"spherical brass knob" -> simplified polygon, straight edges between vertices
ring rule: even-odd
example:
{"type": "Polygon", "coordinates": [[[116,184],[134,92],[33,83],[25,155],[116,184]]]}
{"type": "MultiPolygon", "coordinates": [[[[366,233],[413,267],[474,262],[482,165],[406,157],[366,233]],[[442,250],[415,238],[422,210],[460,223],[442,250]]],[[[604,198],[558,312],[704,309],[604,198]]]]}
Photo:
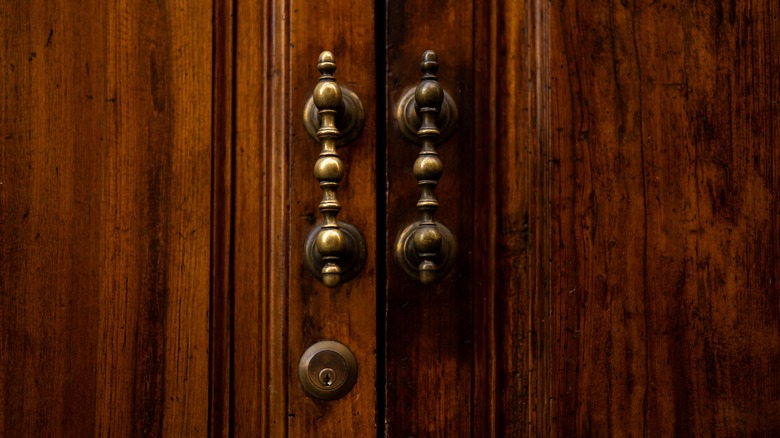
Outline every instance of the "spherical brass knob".
{"type": "Polygon", "coordinates": [[[322,76],[332,76],[336,69],[335,58],[332,52],[328,51],[323,51],[319,56],[317,66],[318,70],[322,76]]]}
{"type": "Polygon", "coordinates": [[[343,146],[355,140],[363,129],[365,118],[365,111],[359,97],[352,91],[337,84],[333,75],[336,70],[335,57],[331,52],[325,51],[320,54],[317,67],[321,75],[320,79],[311,97],[304,105],[303,120],[307,133],[313,138],[319,141],[323,134],[335,136],[338,146],[343,146]],[[335,123],[336,131],[321,132],[321,115],[322,111],[336,111],[335,123]]]}
{"type": "Polygon", "coordinates": [[[338,156],[325,156],[318,159],[315,164],[314,172],[315,178],[321,181],[326,181],[339,182],[342,180],[344,173],[344,165],[338,156]]]}
{"type": "Polygon", "coordinates": [[[317,67],[321,75],[320,79],[314,90],[313,95],[314,102],[317,108],[320,112],[329,110],[338,111],[342,105],[342,92],[340,87],[335,81],[333,74],[336,70],[336,66],[334,56],[330,51],[325,51],[321,53],[317,67]]]}
{"type": "Polygon", "coordinates": [[[424,180],[439,180],[443,174],[443,165],[438,155],[420,155],[415,161],[413,169],[413,173],[416,178],[421,181],[424,180]]]}

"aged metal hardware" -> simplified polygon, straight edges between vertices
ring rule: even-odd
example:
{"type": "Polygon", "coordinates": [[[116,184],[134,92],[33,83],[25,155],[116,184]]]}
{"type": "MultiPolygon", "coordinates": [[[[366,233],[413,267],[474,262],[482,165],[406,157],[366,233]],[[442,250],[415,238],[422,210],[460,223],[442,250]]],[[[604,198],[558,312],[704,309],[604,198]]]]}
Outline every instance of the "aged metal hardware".
{"type": "MultiPolygon", "coordinates": [[[[365,123],[365,111],[362,102],[355,92],[345,86],[340,86],[342,99],[336,115],[335,125],[339,132],[336,141],[336,146],[339,147],[347,145],[356,139],[362,131],[365,123]]],[[[319,141],[318,132],[321,126],[321,121],[319,115],[319,111],[312,95],[307,100],[304,105],[303,116],[303,121],[307,134],[314,140],[319,141]]],[[[330,62],[333,63],[333,55],[326,51],[319,56],[321,60],[324,54],[329,54],[330,62]]],[[[335,64],[333,64],[333,71],[330,72],[331,75],[335,70],[335,64]]]]}
{"type": "MultiPolygon", "coordinates": [[[[434,195],[435,189],[443,173],[443,165],[434,147],[441,134],[436,123],[445,99],[445,93],[436,76],[438,65],[436,53],[428,49],[422,56],[421,69],[424,75],[413,93],[414,107],[420,121],[416,136],[421,144],[421,148],[413,167],[413,171],[422,192],[416,206],[422,218],[404,229],[396,240],[396,259],[404,270],[424,284],[430,284],[447,274],[454,264],[456,249],[455,239],[448,228],[433,219],[439,205],[434,195]]],[[[402,103],[404,110],[398,109],[397,114],[407,114],[408,103],[402,103]]],[[[454,103],[451,103],[450,115],[457,115],[454,103]]],[[[399,126],[404,125],[399,119],[399,126]]]]}
{"type": "Polygon", "coordinates": [[[311,231],[305,243],[304,254],[306,265],[326,286],[333,287],[355,276],[360,270],[365,260],[365,242],[362,236],[353,225],[337,221],[337,216],[342,207],[335,194],[344,175],[344,166],[336,150],[337,141],[341,136],[336,124],[340,113],[342,121],[357,116],[360,120],[358,128],[351,124],[353,131],[358,133],[362,127],[362,115],[349,114],[350,108],[356,108],[356,102],[362,112],[362,105],[357,97],[348,104],[344,103],[342,90],[333,77],[336,67],[332,52],[325,51],[319,56],[318,69],[321,75],[312,95],[311,101],[316,111],[316,117],[312,117],[309,110],[304,110],[304,124],[308,125],[316,118],[321,122],[316,131],[316,138],[321,144],[322,148],[314,168],[314,174],[323,192],[323,197],[318,207],[323,217],[323,224],[311,231]]]}
{"type": "Polygon", "coordinates": [[[396,241],[395,252],[395,257],[398,264],[408,275],[419,280],[424,284],[428,284],[446,275],[453,267],[455,261],[456,245],[454,237],[449,229],[441,223],[436,222],[436,228],[441,234],[441,248],[433,257],[433,262],[436,268],[433,272],[427,271],[428,277],[424,278],[421,275],[420,266],[423,261],[420,254],[414,245],[414,240],[415,232],[420,228],[420,222],[414,222],[401,231],[396,241]]]}
{"type": "MultiPolygon", "coordinates": [[[[361,270],[366,258],[366,245],[364,240],[360,234],[354,226],[348,223],[340,222],[339,229],[344,233],[346,247],[344,254],[339,263],[343,268],[341,271],[341,283],[347,282],[356,276],[361,270]]],[[[304,261],[306,266],[318,279],[323,280],[322,270],[325,265],[322,254],[317,250],[316,241],[320,229],[314,229],[307,237],[304,247],[304,261]]]]}
{"type": "MultiPolygon", "coordinates": [[[[422,143],[423,139],[418,133],[422,123],[419,109],[415,96],[419,86],[407,89],[402,95],[396,105],[395,118],[400,131],[405,139],[418,145],[422,143]]],[[[443,142],[451,137],[455,129],[459,114],[454,99],[447,91],[442,89],[444,97],[435,119],[435,124],[440,132],[434,142],[438,144],[443,142]]],[[[435,52],[428,50],[423,55],[423,65],[425,61],[426,54],[430,54],[432,71],[430,78],[437,80],[435,74],[438,69],[438,64],[435,52]]]]}
{"type": "Polygon", "coordinates": [[[318,342],[307,349],[302,356],[299,362],[298,371],[299,380],[304,390],[308,396],[322,400],[334,400],[344,396],[350,391],[356,382],[358,370],[357,362],[353,353],[344,345],[335,341],[330,340],[318,342]]]}

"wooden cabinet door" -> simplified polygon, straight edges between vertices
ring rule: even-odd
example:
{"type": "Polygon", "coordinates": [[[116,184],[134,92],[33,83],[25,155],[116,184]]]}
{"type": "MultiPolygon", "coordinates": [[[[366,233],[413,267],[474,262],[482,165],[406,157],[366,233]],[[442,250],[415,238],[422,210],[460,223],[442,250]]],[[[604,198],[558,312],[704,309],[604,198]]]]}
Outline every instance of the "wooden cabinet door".
{"type": "MultiPolygon", "coordinates": [[[[267,222],[252,248],[263,248],[268,265],[258,273],[250,257],[251,288],[235,290],[236,308],[262,318],[259,337],[238,340],[263,345],[249,363],[261,365],[236,392],[254,391],[255,416],[235,418],[237,429],[245,421],[260,421],[259,431],[274,434],[337,436],[486,436],[695,435],[776,434],[779,387],[773,372],[780,363],[777,286],[777,125],[779,10],[769,3],[607,2],[390,1],[375,10],[373,4],[308,4],[279,1],[257,10],[261,22],[248,39],[253,54],[245,65],[238,49],[239,85],[264,72],[263,88],[243,100],[264,115],[249,115],[262,133],[256,159],[264,167],[256,179],[261,195],[235,187],[237,200],[247,199],[267,222]],[[373,119],[359,142],[345,149],[350,175],[342,190],[343,217],[361,223],[376,249],[360,279],[331,291],[313,281],[300,264],[301,235],[315,222],[317,194],[309,169],[316,145],[305,137],[299,118],[302,102],[314,86],[317,53],[331,48],[343,68],[336,77],[359,90],[373,119]],[[461,116],[454,136],[438,148],[446,169],[436,192],[441,205],[437,218],[454,230],[460,252],[454,272],[433,286],[421,286],[396,267],[392,251],[398,232],[417,217],[415,206],[419,193],[410,169],[418,149],[402,139],[393,116],[400,95],[419,81],[419,56],[427,48],[439,52],[441,82],[456,100],[461,116]],[[304,398],[294,374],[299,352],[318,339],[336,337],[355,347],[369,372],[360,376],[358,389],[340,401],[323,403],[304,398]],[[372,180],[356,180],[366,166],[377,166],[372,180]],[[377,213],[359,211],[374,200],[377,213]],[[285,106],[281,114],[271,108],[281,101],[285,106]],[[274,188],[290,186],[281,196],[274,188]]],[[[255,330],[256,318],[247,318],[247,329],[255,330]]],[[[253,114],[239,103],[241,114],[253,114]]]]}
{"type": "Polygon", "coordinates": [[[719,436],[780,435],[780,315],[778,229],[780,98],[780,11],[774,2],[566,2],[474,0],[306,1],[297,0],[128,2],[7,2],[0,7],[2,117],[0,143],[0,436],[251,436],[288,437],[719,436]],[[355,280],[327,289],[303,267],[302,249],[305,236],[318,226],[321,192],[311,172],[320,146],[307,136],[300,117],[317,80],[316,61],[323,49],[336,54],[336,80],[358,93],[366,109],[366,125],[357,141],[338,150],[348,171],[337,194],[343,206],[338,218],[359,228],[369,249],[365,266],[355,280]],[[435,193],[441,206],[435,217],[454,231],[459,254],[453,272],[435,284],[422,286],[397,267],[393,252],[398,232],[417,218],[418,186],[411,169],[419,148],[403,139],[393,116],[401,94],[418,83],[420,55],[428,48],[439,53],[439,79],[460,109],[455,135],[437,148],[446,169],[435,193]],[[356,386],[345,397],[327,403],[306,397],[297,379],[297,363],[305,348],[322,339],[340,340],[355,353],[360,368],[356,386]]]}
{"type": "Polygon", "coordinates": [[[385,358],[386,432],[389,436],[774,436],[780,434],[780,378],[780,314],[778,232],[780,89],[780,11],[776,2],[697,2],[388,1],[387,6],[386,248],[392,250],[396,234],[414,216],[415,182],[408,172],[416,151],[401,140],[391,117],[398,96],[420,75],[415,70],[418,54],[429,47],[440,52],[440,80],[454,95],[462,115],[456,135],[438,148],[447,169],[436,192],[442,206],[436,217],[454,230],[461,249],[454,274],[430,288],[408,280],[387,255],[385,358]]]}
{"type": "Polygon", "coordinates": [[[228,113],[224,114],[224,163],[217,182],[225,191],[224,219],[223,252],[219,297],[223,304],[215,319],[224,339],[215,361],[223,382],[216,411],[221,433],[239,436],[375,436],[378,430],[376,352],[383,347],[377,344],[377,211],[376,178],[381,172],[377,165],[377,93],[373,1],[320,2],[286,1],[238,2],[219,4],[220,50],[228,61],[220,66],[225,82],[217,91],[228,113]],[[305,237],[322,222],[317,206],[323,195],[312,172],[321,146],[307,135],[302,122],[304,104],[318,82],[317,59],[323,49],[335,52],[337,81],[358,93],[366,109],[366,123],[358,140],[338,150],[347,172],[336,195],[343,206],[338,218],[354,225],[366,240],[367,258],[360,276],[331,290],[305,269],[302,255],[305,237]],[[298,381],[297,364],[305,349],[316,341],[332,339],[347,345],[356,356],[360,375],[349,396],[332,402],[313,401],[304,394],[298,381]]]}

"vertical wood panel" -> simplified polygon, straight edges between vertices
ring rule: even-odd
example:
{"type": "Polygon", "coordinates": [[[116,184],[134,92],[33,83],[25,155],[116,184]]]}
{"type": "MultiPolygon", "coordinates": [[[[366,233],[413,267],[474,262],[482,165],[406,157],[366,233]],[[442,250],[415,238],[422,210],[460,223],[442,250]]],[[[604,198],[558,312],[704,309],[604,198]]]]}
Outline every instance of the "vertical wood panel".
{"type": "Polygon", "coordinates": [[[372,436],[376,434],[376,304],[375,255],[376,207],[374,185],[376,178],[375,149],[375,82],[372,2],[265,2],[236,2],[234,161],[234,189],[235,205],[233,248],[234,321],[233,344],[234,369],[233,430],[237,436],[372,436]],[[358,93],[367,111],[366,126],[357,141],[339,150],[347,172],[337,196],[344,206],[338,219],[354,224],[364,235],[369,253],[366,265],[358,277],[332,290],[324,286],[303,267],[302,250],[305,237],[320,219],[317,207],[322,195],[312,170],[321,146],[306,135],[301,120],[303,105],[319,79],[316,64],[320,51],[330,50],[336,55],[337,81],[358,93]],[[303,393],[297,378],[297,362],[306,347],[323,339],[336,339],[353,349],[359,364],[358,383],[346,397],[328,403],[312,400],[303,393]]]}
{"type": "Polygon", "coordinates": [[[438,74],[440,82],[456,101],[461,116],[454,137],[436,147],[444,166],[444,174],[435,193],[440,205],[435,218],[450,228],[457,240],[458,250],[457,261],[453,274],[432,285],[424,286],[404,273],[391,254],[387,256],[387,329],[386,433],[390,436],[467,436],[472,433],[472,412],[474,368],[474,321],[472,317],[472,301],[481,299],[476,290],[473,266],[477,261],[472,238],[475,208],[475,193],[489,200],[482,188],[476,189],[474,161],[476,142],[484,146],[487,139],[474,137],[474,87],[476,56],[474,52],[474,5],[470,2],[397,1],[387,4],[387,137],[385,149],[387,171],[387,248],[392,251],[397,235],[409,224],[420,218],[415,205],[421,194],[411,170],[420,147],[404,140],[393,120],[396,102],[406,90],[417,86],[421,76],[419,67],[422,52],[430,48],[437,52],[440,66],[438,74]]]}
{"type": "Polygon", "coordinates": [[[474,288],[470,291],[474,322],[474,352],[472,436],[534,436],[536,432],[532,417],[539,399],[532,386],[536,375],[543,374],[544,367],[533,360],[536,330],[531,325],[533,308],[530,303],[540,274],[535,271],[540,264],[536,241],[544,234],[539,215],[544,211],[533,196],[539,180],[536,171],[540,166],[538,142],[532,125],[535,99],[531,66],[531,40],[534,30],[529,2],[475,2],[475,64],[474,117],[475,122],[474,157],[474,226],[474,288]]]}
{"type": "Polygon", "coordinates": [[[290,109],[291,113],[289,137],[290,169],[290,201],[289,314],[288,363],[289,403],[288,412],[290,436],[304,436],[314,432],[323,436],[375,436],[377,428],[376,401],[376,317],[376,174],[376,127],[376,83],[374,43],[374,2],[363,0],[348,1],[290,1],[290,109]],[[352,89],[361,99],[367,112],[365,127],[356,141],[338,151],[347,171],[336,196],[342,204],[339,220],[353,224],[366,239],[367,259],[361,273],[355,278],[335,288],[327,288],[303,267],[302,249],[305,239],[310,231],[321,224],[321,216],[317,207],[323,195],[313,175],[313,168],[321,147],[305,133],[301,119],[303,104],[313,90],[319,76],[316,66],[319,53],[327,49],[334,53],[337,67],[335,78],[339,83],[352,89]],[[317,341],[326,339],[337,340],[348,346],[355,354],[359,368],[358,380],[351,392],[341,399],[325,403],[306,397],[297,378],[297,363],[305,348],[317,341]]]}
{"type": "Polygon", "coordinates": [[[410,171],[418,148],[402,140],[392,117],[399,93],[419,83],[419,56],[424,49],[435,49],[440,57],[439,80],[459,104],[460,122],[454,137],[438,147],[446,170],[436,193],[441,205],[436,218],[453,228],[459,244],[458,265],[454,274],[434,286],[422,286],[406,277],[388,254],[387,343],[387,433],[391,436],[520,436],[534,429],[529,420],[540,396],[531,390],[531,382],[544,372],[543,361],[531,362],[534,336],[543,336],[531,325],[533,293],[541,264],[537,250],[544,225],[540,201],[534,191],[542,180],[536,170],[541,166],[532,105],[536,103],[531,77],[529,12],[532,6],[525,2],[491,2],[414,3],[410,2],[389,2],[387,22],[388,54],[388,125],[387,158],[388,178],[387,245],[393,248],[397,232],[417,217],[415,203],[420,192],[410,171]]]}
{"type": "Polygon", "coordinates": [[[0,22],[4,39],[0,67],[3,73],[2,160],[0,174],[0,260],[0,325],[3,355],[0,361],[0,434],[44,436],[130,435],[205,435],[208,418],[208,324],[210,219],[211,3],[169,1],[146,6],[133,2],[72,4],[65,2],[15,2],[3,4],[0,22]]]}
{"type": "Polygon", "coordinates": [[[232,384],[233,354],[232,356],[233,340],[231,335],[234,323],[233,305],[234,299],[232,280],[234,274],[232,251],[233,220],[234,214],[233,168],[234,62],[234,19],[233,2],[213,2],[213,20],[214,32],[212,108],[213,114],[212,137],[212,193],[211,216],[212,220],[211,261],[210,340],[209,358],[210,374],[209,434],[213,437],[224,437],[231,435],[232,384]]]}
{"type": "Polygon", "coordinates": [[[552,138],[551,125],[551,107],[550,30],[550,3],[541,1],[531,1],[528,8],[528,34],[529,120],[528,135],[530,146],[530,184],[531,213],[529,222],[530,250],[536,252],[530,257],[529,278],[529,340],[528,344],[529,372],[529,436],[551,436],[550,406],[553,401],[551,384],[552,380],[551,359],[554,352],[550,340],[551,332],[551,249],[551,212],[550,197],[551,175],[554,165],[550,154],[552,138]]]}
{"type": "Polygon", "coordinates": [[[778,42],[780,38],[780,10],[771,2],[662,3],[640,1],[559,3],[552,8],[550,58],[552,121],[551,132],[552,303],[551,373],[553,433],[558,436],[601,434],[631,435],[776,435],[780,385],[772,376],[780,363],[777,226],[778,105],[778,42]]]}
{"type": "Polygon", "coordinates": [[[289,62],[289,2],[285,0],[257,2],[236,2],[233,12],[234,40],[233,112],[234,116],[232,153],[233,173],[233,234],[231,238],[233,265],[231,284],[233,288],[233,326],[232,330],[233,364],[231,431],[237,436],[287,437],[288,366],[291,359],[287,351],[289,268],[289,150],[288,133],[292,114],[289,92],[291,69],[289,62]]]}

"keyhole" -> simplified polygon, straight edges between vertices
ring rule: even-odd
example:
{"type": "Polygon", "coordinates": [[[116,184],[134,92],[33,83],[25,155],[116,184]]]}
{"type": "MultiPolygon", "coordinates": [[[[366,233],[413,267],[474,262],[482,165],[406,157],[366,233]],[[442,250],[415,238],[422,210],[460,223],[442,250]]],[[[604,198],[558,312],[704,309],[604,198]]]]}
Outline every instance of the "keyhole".
{"type": "Polygon", "coordinates": [[[320,381],[325,387],[329,387],[333,385],[335,378],[335,372],[330,368],[324,368],[319,374],[320,381]]]}

